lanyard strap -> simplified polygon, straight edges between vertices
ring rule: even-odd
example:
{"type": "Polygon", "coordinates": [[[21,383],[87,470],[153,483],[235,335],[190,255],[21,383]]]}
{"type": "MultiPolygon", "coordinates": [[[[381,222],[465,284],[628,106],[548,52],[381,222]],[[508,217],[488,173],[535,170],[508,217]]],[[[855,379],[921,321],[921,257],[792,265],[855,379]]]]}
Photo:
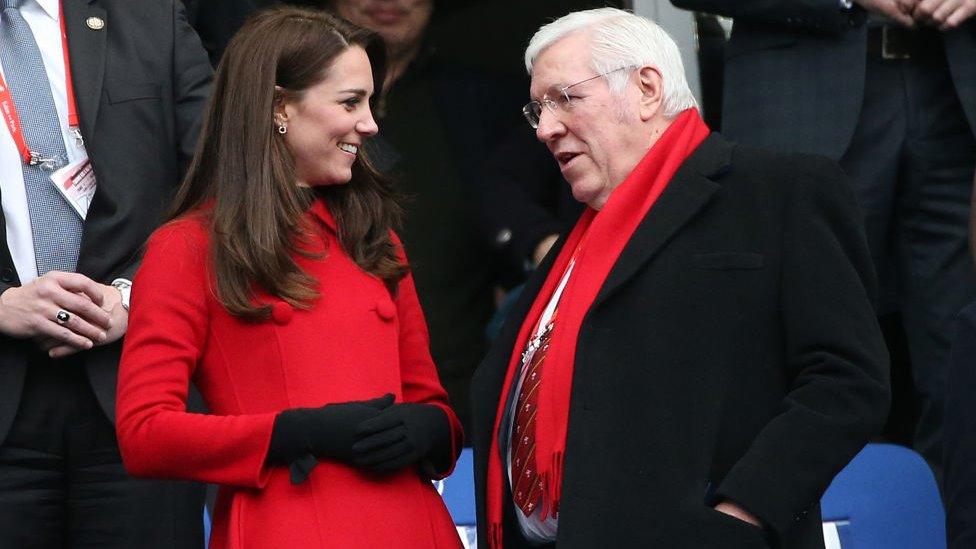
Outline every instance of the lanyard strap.
{"type": "MultiPolygon", "coordinates": [[[[6,125],[24,162],[33,166],[43,161],[40,154],[31,150],[27,143],[23,132],[18,113],[8,86],[4,78],[0,74],[0,109],[6,125]]],[[[62,3],[59,3],[59,18],[61,42],[64,64],[65,79],[68,113],[68,125],[76,139],[80,138],[79,123],[71,74],[64,13],[62,3]]]]}

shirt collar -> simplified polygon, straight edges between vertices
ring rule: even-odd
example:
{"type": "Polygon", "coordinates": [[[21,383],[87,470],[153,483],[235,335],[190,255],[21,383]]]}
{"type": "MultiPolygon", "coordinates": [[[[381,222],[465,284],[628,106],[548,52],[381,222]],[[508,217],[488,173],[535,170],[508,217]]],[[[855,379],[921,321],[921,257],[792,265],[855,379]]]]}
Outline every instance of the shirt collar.
{"type": "Polygon", "coordinates": [[[59,21],[60,0],[34,0],[50,18],[57,22],[59,21]]]}

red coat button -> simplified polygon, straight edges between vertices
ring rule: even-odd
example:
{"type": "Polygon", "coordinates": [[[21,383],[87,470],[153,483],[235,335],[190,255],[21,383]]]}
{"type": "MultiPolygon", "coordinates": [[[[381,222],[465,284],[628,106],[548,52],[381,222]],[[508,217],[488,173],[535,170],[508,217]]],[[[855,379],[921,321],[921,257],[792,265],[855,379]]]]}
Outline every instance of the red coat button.
{"type": "Polygon", "coordinates": [[[282,301],[278,301],[272,306],[271,317],[274,322],[279,325],[284,325],[289,323],[292,319],[294,312],[292,306],[286,302],[282,301]]]}
{"type": "Polygon", "coordinates": [[[376,304],[375,309],[378,316],[385,321],[390,321],[396,316],[396,310],[394,304],[388,299],[386,300],[381,300],[376,304]]]}

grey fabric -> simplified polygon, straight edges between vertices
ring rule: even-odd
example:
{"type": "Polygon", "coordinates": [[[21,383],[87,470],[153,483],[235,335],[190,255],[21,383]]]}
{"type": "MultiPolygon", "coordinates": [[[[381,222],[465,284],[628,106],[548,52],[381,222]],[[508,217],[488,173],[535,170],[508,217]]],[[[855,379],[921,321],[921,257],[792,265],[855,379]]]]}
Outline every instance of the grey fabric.
{"type": "Polygon", "coordinates": [[[54,170],[67,164],[68,159],[57,116],[57,112],[41,55],[30,28],[18,9],[23,0],[6,0],[0,18],[0,56],[9,90],[16,106],[25,139],[30,149],[45,158],[55,159],[52,166],[22,164],[23,175],[32,230],[38,276],[50,271],[74,271],[77,265],[82,235],[83,221],[53,185],[49,177],[54,170]]]}

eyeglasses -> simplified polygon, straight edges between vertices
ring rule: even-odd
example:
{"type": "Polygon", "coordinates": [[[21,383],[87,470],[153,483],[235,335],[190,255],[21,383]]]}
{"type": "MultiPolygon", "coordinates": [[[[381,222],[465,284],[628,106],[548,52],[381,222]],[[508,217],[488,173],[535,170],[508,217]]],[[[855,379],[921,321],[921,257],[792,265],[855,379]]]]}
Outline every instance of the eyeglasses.
{"type": "Polygon", "coordinates": [[[570,110],[574,105],[573,99],[567,91],[574,87],[622,70],[634,70],[637,66],[626,66],[608,71],[563,87],[551,89],[544,95],[541,101],[532,100],[523,107],[522,112],[529,124],[533,129],[537,129],[540,121],[543,106],[549,109],[552,113],[556,114],[559,110],[570,110]]]}

